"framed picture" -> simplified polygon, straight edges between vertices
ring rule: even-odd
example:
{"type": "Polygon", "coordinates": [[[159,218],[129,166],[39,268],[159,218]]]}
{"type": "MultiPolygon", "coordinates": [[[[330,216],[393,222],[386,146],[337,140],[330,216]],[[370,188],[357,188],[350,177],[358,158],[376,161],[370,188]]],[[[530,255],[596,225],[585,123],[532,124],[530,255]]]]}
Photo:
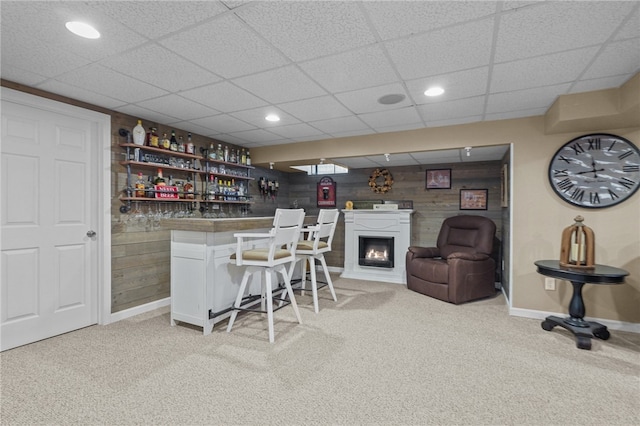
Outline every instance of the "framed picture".
{"type": "Polygon", "coordinates": [[[432,170],[426,170],[426,182],[425,189],[451,189],[451,169],[434,169],[432,170]]]}
{"type": "Polygon", "coordinates": [[[502,165],[501,178],[501,207],[508,207],[509,199],[508,201],[509,193],[509,178],[508,174],[509,172],[508,164],[506,163],[502,165]]]}
{"type": "Polygon", "coordinates": [[[460,210],[487,210],[488,198],[488,189],[460,189],[460,210]]]}
{"type": "Polygon", "coordinates": [[[317,207],[336,207],[336,184],[331,177],[325,176],[317,183],[317,207]]]}

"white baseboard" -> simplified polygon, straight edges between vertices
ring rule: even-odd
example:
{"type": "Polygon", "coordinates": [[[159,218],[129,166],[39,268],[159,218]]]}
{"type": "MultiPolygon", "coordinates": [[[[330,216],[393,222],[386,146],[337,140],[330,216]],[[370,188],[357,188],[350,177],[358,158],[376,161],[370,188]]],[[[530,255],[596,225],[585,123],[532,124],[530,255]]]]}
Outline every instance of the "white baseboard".
{"type": "Polygon", "coordinates": [[[168,297],[163,299],[155,301],[111,314],[109,323],[115,322],[135,316],[144,313],[149,312],[162,307],[169,306],[171,301],[171,297],[168,297]]]}
{"type": "MultiPolygon", "coordinates": [[[[640,333],[640,323],[634,323],[598,318],[589,317],[587,316],[585,320],[597,322],[605,326],[609,329],[636,333],[640,333]]],[[[510,308],[509,315],[543,320],[548,316],[553,315],[562,317],[567,314],[560,314],[556,312],[549,312],[525,309],[517,308],[510,308]]]]}

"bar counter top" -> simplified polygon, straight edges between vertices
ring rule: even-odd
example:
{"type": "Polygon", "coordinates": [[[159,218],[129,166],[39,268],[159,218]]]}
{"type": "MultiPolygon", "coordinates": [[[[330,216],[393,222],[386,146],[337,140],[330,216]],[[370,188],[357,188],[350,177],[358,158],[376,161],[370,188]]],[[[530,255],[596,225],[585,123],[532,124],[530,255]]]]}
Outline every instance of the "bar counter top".
{"type": "MultiPolygon", "coordinates": [[[[271,229],[273,222],[273,217],[240,217],[238,218],[191,218],[169,219],[163,220],[163,226],[172,230],[207,232],[216,232],[243,231],[257,229],[271,229]]],[[[315,224],[317,216],[305,216],[304,225],[315,224]]]]}

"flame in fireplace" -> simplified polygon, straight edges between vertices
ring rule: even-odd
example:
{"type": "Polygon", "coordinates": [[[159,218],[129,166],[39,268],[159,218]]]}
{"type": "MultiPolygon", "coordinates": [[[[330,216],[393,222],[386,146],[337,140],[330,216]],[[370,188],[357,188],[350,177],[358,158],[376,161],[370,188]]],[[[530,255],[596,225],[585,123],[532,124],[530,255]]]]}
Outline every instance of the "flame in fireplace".
{"type": "Polygon", "coordinates": [[[388,257],[387,250],[382,251],[371,249],[366,253],[366,257],[367,259],[380,260],[384,260],[384,261],[388,260],[388,257]]]}

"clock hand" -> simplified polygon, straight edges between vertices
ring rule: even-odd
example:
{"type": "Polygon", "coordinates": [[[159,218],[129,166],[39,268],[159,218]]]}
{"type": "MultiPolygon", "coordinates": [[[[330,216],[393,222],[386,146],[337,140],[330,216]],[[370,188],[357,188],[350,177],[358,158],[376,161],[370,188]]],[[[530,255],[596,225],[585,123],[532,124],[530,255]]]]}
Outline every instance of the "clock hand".
{"type": "Polygon", "coordinates": [[[596,169],[594,168],[593,170],[578,172],[575,174],[582,174],[591,173],[595,173],[599,171],[603,171],[606,169],[596,169]]]}

